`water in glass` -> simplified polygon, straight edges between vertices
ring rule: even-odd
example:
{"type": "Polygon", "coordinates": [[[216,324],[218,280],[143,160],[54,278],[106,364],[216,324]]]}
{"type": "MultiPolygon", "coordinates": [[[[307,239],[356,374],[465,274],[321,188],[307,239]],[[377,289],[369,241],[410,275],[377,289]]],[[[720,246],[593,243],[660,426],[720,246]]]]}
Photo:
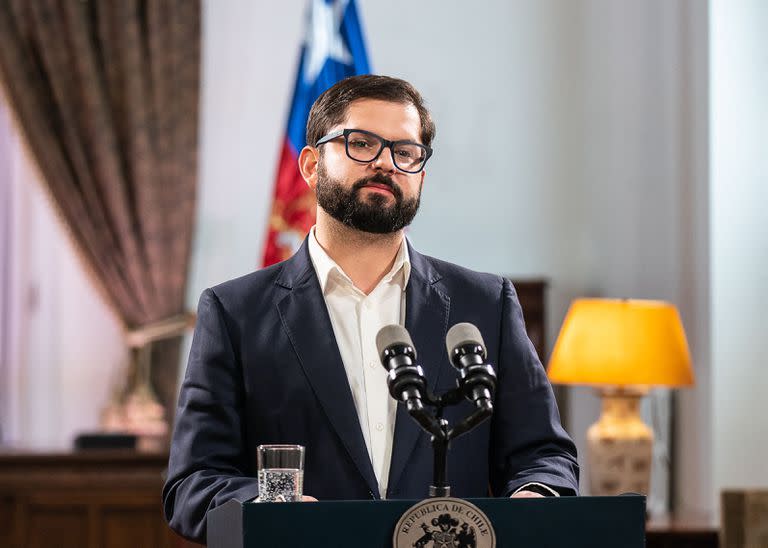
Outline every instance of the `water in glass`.
{"type": "Polygon", "coordinates": [[[266,468],[258,471],[259,501],[264,502],[298,502],[302,500],[303,482],[303,470],[292,468],[266,468]]]}

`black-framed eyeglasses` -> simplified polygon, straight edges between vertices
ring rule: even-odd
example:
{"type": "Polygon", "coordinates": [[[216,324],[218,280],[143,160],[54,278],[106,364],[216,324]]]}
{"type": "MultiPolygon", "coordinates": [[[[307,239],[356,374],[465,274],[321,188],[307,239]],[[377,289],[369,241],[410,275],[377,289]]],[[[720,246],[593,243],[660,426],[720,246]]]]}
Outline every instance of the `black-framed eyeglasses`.
{"type": "Polygon", "coordinates": [[[391,141],[369,131],[357,129],[343,129],[331,133],[319,139],[315,145],[316,147],[343,136],[345,141],[345,148],[347,156],[352,160],[363,163],[375,162],[385,148],[389,147],[394,165],[401,171],[413,174],[421,171],[432,154],[432,149],[425,145],[408,140],[391,141]]]}

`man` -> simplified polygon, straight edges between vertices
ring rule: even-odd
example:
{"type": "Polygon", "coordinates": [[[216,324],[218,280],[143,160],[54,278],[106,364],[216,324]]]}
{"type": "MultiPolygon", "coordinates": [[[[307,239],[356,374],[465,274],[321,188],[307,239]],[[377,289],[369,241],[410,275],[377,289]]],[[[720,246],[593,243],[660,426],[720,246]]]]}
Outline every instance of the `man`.
{"type": "MultiPolygon", "coordinates": [[[[441,393],[453,387],[456,377],[443,346],[448,328],[459,322],[472,322],[483,332],[490,362],[497,369],[498,381],[492,418],[452,443],[448,466],[453,497],[516,496],[575,495],[579,484],[574,445],[562,428],[549,382],[525,332],[521,310],[512,284],[498,276],[478,273],[419,254],[408,243],[402,231],[416,215],[435,128],[420,95],[407,81],[369,74],[342,80],[319,97],[309,115],[306,146],[299,155],[300,172],[317,197],[317,223],[298,252],[289,260],[202,292],[197,325],[180,398],[164,497],[165,513],[172,527],[186,537],[204,539],[206,511],[231,499],[249,501],[258,496],[255,468],[256,445],[270,443],[296,443],[306,446],[304,492],[312,499],[425,498],[432,475],[432,453],[429,437],[387,393],[386,376],[375,347],[375,336],[382,326],[399,322],[409,330],[433,392],[441,393]]],[[[471,413],[470,402],[445,410],[451,424],[471,413]]]]}

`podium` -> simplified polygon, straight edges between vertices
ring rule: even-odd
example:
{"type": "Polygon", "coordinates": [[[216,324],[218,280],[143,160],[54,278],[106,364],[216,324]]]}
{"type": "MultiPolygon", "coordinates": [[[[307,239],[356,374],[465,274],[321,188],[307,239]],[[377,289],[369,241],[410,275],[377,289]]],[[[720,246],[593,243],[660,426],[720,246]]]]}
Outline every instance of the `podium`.
{"type": "MultiPolygon", "coordinates": [[[[329,501],[310,503],[242,503],[232,500],[207,513],[207,542],[209,548],[256,548],[280,546],[285,548],[315,546],[339,548],[391,548],[394,529],[401,516],[418,501],[400,500],[372,501],[329,501]]],[[[645,548],[645,497],[638,494],[614,497],[573,497],[522,499],[466,499],[486,513],[495,530],[497,548],[583,548],[645,548]]]]}

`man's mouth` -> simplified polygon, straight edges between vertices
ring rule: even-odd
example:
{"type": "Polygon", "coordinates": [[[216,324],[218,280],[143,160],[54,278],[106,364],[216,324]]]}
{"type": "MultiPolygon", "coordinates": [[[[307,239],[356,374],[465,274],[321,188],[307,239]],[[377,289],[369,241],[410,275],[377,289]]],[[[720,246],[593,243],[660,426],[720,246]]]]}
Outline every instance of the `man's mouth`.
{"type": "Polygon", "coordinates": [[[385,191],[391,194],[394,194],[392,187],[386,184],[379,183],[373,182],[369,182],[364,185],[363,188],[366,188],[381,191],[385,191]]]}

